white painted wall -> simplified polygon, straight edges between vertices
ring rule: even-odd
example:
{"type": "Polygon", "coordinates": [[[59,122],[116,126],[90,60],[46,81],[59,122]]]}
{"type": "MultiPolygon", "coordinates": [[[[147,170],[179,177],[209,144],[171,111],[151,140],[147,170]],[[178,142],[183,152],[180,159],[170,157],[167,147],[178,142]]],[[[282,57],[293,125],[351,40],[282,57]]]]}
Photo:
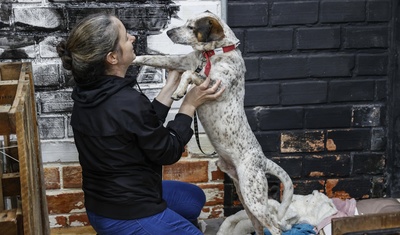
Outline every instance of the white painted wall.
{"type": "MultiPolygon", "coordinates": [[[[202,12],[208,10],[221,17],[222,9],[222,1],[218,0],[214,1],[204,0],[189,0],[185,1],[181,0],[182,1],[173,1],[180,6],[180,10],[178,14],[179,19],[172,18],[169,26],[162,34],[156,35],[152,35],[148,37],[148,46],[149,50],[156,51],[165,54],[185,54],[192,51],[191,47],[187,46],[173,44],[167,36],[166,31],[171,28],[183,25],[188,18],[194,15],[202,12]]],[[[49,140],[42,140],[41,144],[42,152],[42,158],[44,163],[63,163],[78,162],[78,154],[73,139],[49,140]]],[[[200,137],[203,149],[207,152],[213,152],[213,149],[200,124],[200,137]]],[[[141,86],[142,89],[151,94],[155,90],[159,89],[163,85],[157,84],[147,84],[141,86]]],[[[181,103],[175,101],[168,116],[167,121],[173,119],[181,103]]],[[[201,154],[197,147],[196,141],[193,137],[188,145],[190,152],[194,153],[201,154]]]]}

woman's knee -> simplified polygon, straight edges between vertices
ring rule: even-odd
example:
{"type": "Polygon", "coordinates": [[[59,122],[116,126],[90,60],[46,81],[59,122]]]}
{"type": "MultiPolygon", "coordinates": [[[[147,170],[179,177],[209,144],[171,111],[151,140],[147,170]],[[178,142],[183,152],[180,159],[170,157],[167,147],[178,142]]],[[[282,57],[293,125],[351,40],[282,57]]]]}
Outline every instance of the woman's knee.
{"type": "Polygon", "coordinates": [[[185,199],[190,200],[194,200],[196,201],[203,206],[205,204],[206,198],[204,191],[198,186],[193,184],[188,183],[179,181],[164,180],[163,183],[163,195],[166,197],[174,197],[174,200],[178,200],[177,199],[181,200],[186,201],[185,199]]]}
{"type": "Polygon", "coordinates": [[[186,218],[186,219],[191,220],[197,219],[200,214],[203,207],[206,201],[206,197],[204,191],[199,187],[193,184],[183,182],[175,181],[163,181],[163,197],[166,201],[169,208],[186,218]]]}

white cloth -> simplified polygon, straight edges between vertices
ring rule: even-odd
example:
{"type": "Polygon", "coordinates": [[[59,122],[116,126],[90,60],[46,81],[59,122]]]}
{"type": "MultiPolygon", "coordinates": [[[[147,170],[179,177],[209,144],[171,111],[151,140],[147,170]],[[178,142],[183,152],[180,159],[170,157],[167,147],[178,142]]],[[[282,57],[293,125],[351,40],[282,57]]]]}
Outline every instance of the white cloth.
{"type": "Polygon", "coordinates": [[[291,204],[295,209],[299,216],[299,220],[295,223],[304,223],[309,224],[315,226],[319,224],[323,219],[337,213],[337,209],[334,204],[333,201],[324,194],[314,190],[312,194],[306,195],[293,195],[292,204],[291,204]]]}
{"type": "Polygon", "coordinates": [[[249,218],[244,210],[242,210],[226,218],[221,225],[218,232],[217,231],[217,235],[246,235],[251,233],[254,232],[254,229],[249,218]]]}
{"type": "MultiPolygon", "coordinates": [[[[282,231],[286,231],[291,229],[292,225],[302,223],[309,224],[315,226],[325,218],[337,213],[337,210],[331,199],[330,199],[324,194],[314,190],[312,194],[306,195],[293,195],[292,201],[283,219],[280,223],[282,231]]],[[[243,210],[233,215],[227,217],[220,227],[216,235],[246,235],[255,231],[250,220],[245,211],[243,210]]],[[[279,207],[280,203],[275,200],[269,199],[268,203],[270,214],[276,215],[279,207]]]]}

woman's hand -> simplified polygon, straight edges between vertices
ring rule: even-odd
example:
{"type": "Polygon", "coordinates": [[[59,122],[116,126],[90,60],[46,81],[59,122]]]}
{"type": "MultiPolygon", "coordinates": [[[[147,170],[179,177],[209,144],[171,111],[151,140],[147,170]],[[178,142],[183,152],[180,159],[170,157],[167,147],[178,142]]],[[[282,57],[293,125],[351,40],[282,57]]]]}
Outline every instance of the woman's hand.
{"type": "Polygon", "coordinates": [[[193,87],[186,95],[180,108],[179,113],[183,113],[189,115],[189,116],[193,116],[196,109],[198,107],[207,102],[215,100],[221,96],[225,89],[225,87],[220,87],[221,83],[221,81],[220,80],[216,81],[214,85],[210,87],[209,86],[211,80],[208,76],[206,79],[201,85],[193,87]],[[217,89],[220,88],[219,90],[217,89]]]}
{"type": "Polygon", "coordinates": [[[172,90],[171,94],[176,90],[180,82],[182,73],[177,71],[178,70],[168,70],[168,77],[167,77],[165,86],[172,90]]]}
{"type": "Polygon", "coordinates": [[[169,70],[168,73],[168,77],[167,77],[165,86],[162,89],[156,98],[159,102],[169,107],[171,106],[173,101],[171,98],[171,97],[173,93],[177,88],[180,82],[181,76],[183,74],[175,70],[169,70]]]}

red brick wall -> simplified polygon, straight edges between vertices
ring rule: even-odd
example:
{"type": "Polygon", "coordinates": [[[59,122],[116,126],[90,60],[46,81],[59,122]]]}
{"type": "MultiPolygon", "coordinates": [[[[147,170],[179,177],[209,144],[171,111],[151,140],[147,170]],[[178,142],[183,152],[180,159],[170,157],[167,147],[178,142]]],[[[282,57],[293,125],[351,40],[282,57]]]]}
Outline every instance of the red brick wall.
{"type": "MultiPolygon", "coordinates": [[[[82,181],[81,178],[81,168],[79,164],[70,165],[62,164],[57,165],[54,164],[45,166],[44,170],[50,221],[53,227],[85,226],[89,224],[84,208],[84,197],[81,188],[82,181]]],[[[206,194],[207,202],[200,217],[203,219],[210,218],[215,218],[223,216],[223,208],[224,188],[223,184],[224,174],[215,165],[215,158],[207,158],[203,156],[190,156],[186,152],[178,163],[164,167],[163,178],[167,180],[178,180],[195,184],[202,188],[206,194]]]]}

